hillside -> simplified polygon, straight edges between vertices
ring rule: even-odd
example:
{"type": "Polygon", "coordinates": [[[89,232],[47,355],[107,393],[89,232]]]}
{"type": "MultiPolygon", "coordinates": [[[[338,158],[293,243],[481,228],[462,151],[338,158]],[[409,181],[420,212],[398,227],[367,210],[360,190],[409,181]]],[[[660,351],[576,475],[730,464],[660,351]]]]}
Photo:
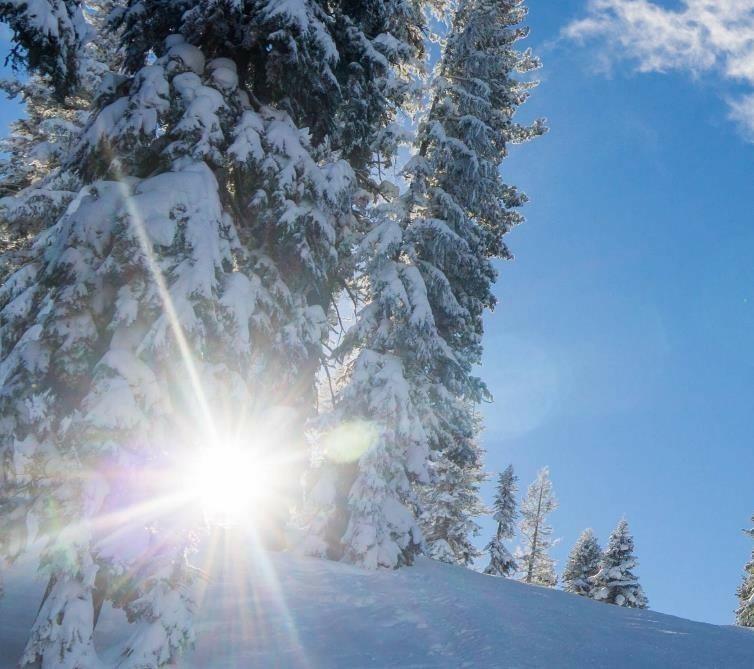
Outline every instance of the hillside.
{"type": "MultiPolygon", "coordinates": [[[[303,669],[355,669],[371,667],[442,668],[473,667],[575,667],[749,668],[754,666],[754,631],[703,624],[648,611],[632,611],[589,601],[560,592],[491,577],[423,559],[414,567],[394,572],[366,572],[344,565],[277,554],[241,560],[234,549],[215,559],[200,607],[197,648],[182,666],[205,669],[276,667],[303,669]]],[[[6,577],[6,597],[0,601],[0,668],[12,669],[21,649],[24,635],[34,615],[42,587],[15,570],[6,577]]],[[[105,610],[100,626],[103,645],[107,647],[123,635],[124,621],[116,611],[105,610]]]]}

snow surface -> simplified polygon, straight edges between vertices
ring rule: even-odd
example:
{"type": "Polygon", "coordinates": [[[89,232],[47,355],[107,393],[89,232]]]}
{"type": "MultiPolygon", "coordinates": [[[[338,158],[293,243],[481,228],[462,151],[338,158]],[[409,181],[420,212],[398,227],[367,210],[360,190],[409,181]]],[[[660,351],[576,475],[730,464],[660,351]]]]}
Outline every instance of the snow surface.
{"type": "MultiPolygon", "coordinates": [[[[574,595],[485,575],[421,558],[413,568],[372,572],[317,559],[239,550],[239,545],[223,539],[215,555],[206,590],[201,598],[197,623],[197,648],[180,666],[193,669],[291,668],[315,669],[503,667],[507,669],[530,667],[563,668],[750,668],[754,665],[754,630],[698,623],[649,611],[631,610],[589,601],[574,595]]],[[[29,568],[14,568],[5,575],[6,596],[0,601],[0,669],[11,669],[19,657],[45,584],[28,576],[29,568]]],[[[122,614],[106,607],[97,629],[100,657],[112,666],[107,650],[128,635],[122,614]]]]}

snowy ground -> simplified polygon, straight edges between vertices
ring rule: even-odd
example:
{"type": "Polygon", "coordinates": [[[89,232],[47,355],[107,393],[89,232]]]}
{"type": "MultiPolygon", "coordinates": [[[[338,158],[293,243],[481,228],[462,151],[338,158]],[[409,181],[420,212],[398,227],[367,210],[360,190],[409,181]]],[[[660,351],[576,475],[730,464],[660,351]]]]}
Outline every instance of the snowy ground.
{"type": "MultiPolygon", "coordinates": [[[[754,631],[702,624],[649,611],[632,611],[593,602],[559,592],[492,577],[422,559],[415,567],[394,572],[366,572],[344,565],[278,554],[240,558],[238,549],[216,552],[198,617],[198,647],[182,666],[200,669],[302,668],[313,669],[502,667],[510,669],[528,667],[561,668],[712,668],[729,669],[754,667],[754,631]]],[[[0,601],[0,669],[14,668],[41,593],[42,583],[31,583],[21,572],[6,574],[6,597],[0,601]]],[[[102,641],[101,655],[107,660],[106,648],[124,634],[125,622],[116,611],[106,610],[97,629],[102,641]]]]}

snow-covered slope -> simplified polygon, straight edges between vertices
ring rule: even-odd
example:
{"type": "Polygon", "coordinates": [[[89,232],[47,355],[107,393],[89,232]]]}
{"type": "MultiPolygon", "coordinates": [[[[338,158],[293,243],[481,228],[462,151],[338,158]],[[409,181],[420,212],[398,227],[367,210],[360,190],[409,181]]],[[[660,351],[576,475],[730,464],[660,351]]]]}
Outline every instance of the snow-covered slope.
{"type": "MultiPolygon", "coordinates": [[[[697,623],[653,612],[628,610],[589,601],[572,595],[484,575],[423,559],[414,567],[393,572],[367,572],[339,564],[284,555],[256,555],[242,560],[237,549],[217,552],[200,606],[197,649],[182,666],[200,669],[242,669],[269,668],[324,669],[464,667],[629,668],[754,668],[754,631],[697,623]]],[[[6,581],[6,597],[0,601],[0,667],[10,669],[20,653],[24,635],[35,612],[43,585],[11,573],[6,581]]],[[[125,633],[125,621],[113,610],[106,610],[98,628],[103,644],[102,654],[125,633]]]]}

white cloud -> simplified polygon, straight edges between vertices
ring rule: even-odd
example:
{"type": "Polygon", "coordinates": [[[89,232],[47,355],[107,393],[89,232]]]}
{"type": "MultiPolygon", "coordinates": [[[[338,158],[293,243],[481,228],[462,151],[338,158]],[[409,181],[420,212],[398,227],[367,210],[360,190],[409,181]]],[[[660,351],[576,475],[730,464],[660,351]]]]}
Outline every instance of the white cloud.
{"type": "MultiPolygon", "coordinates": [[[[754,0],[683,0],[677,9],[669,9],[649,0],[589,0],[585,16],[568,25],[563,31],[565,36],[578,41],[599,40],[607,57],[612,60],[631,59],[640,72],[657,72],[680,71],[695,75],[712,72],[726,79],[754,87],[754,0]]],[[[730,102],[731,118],[742,126],[747,135],[754,141],[754,90],[751,94],[730,102]]]]}
{"type": "Polygon", "coordinates": [[[730,109],[730,118],[741,126],[743,132],[749,141],[754,142],[754,94],[749,94],[735,100],[729,101],[730,109]]]}

